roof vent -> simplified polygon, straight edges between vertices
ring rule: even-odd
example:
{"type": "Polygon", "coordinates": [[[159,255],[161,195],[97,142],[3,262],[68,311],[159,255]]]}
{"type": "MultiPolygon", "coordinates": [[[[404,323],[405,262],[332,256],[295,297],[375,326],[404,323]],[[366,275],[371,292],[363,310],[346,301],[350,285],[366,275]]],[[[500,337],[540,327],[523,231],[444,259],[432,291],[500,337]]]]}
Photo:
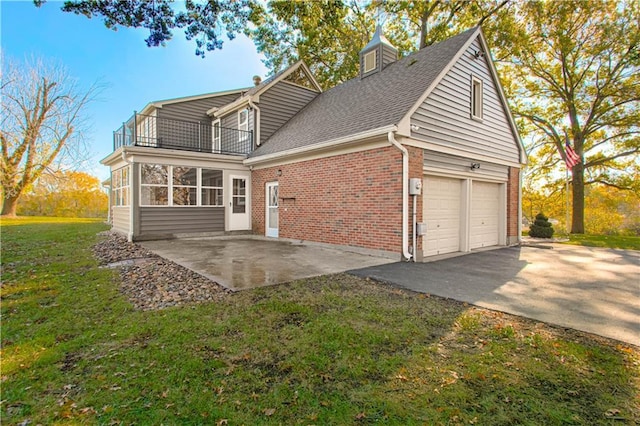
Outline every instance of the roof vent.
{"type": "Polygon", "coordinates": [[[256,86],[260,85],[262,80],[260,76],[256,75],[254,76],[253,77],[253,82],[255,86],[256,86]]]}

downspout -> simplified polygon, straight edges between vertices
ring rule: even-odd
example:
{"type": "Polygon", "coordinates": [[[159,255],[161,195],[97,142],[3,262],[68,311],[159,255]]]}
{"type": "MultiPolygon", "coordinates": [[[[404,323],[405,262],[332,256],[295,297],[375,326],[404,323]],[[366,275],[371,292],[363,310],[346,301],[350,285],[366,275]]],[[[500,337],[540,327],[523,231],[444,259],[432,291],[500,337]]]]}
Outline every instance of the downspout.
{"type": "Polygon", "coordinates": [[[408,171],[409,167],[408,160],[408,150],[395,140],[394,131],[390,131],[388,134],[388,142],[402,153],[402,253],[407,262],[412,259],[412,255],[409,251],[408,222],[409,217],[408,206],[408,171]]]}
{"type": "Polygon", "coordinates": [[[519,169],[518,196],[518,212],[517,239],[516,241],[519,246],[522,242],[522,217],[523,213],[522,208],[522,189],[524,169],[527,166],[523,166],[525,167],[519,169]]]}
{"type": "Polygon", "coordinates": [[[256,111],[256,116],[254,125],[255,127],[256,143],[256,147],[261,145],[260,138],[260,115],[261,115],[259,107],[258,107],[252,102],[251,98],[249,98],[248,103],[250,107],[256,111]]]}

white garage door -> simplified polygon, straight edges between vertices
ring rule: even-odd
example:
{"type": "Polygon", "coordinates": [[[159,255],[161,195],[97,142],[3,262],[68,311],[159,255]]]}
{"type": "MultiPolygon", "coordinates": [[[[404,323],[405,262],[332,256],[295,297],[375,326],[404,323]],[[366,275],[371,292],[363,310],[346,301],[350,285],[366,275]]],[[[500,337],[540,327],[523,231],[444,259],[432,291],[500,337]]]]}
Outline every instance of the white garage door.
{"type": "Polygon", "coordinates": [[[425,257],[440,254],[455,252],[460,250],[460,218],[461,196],[461,180],[455,179],[429,176],[424,178],[423,187],[423,217],[427,228],[427,232],[423,240],[423,251],[425,257]]]}
{"type": "Polygon", "coordinates": [[[470,230],[470,248],[472,249],[498,245],[499,237],[499,222],[500,190],[499,184],[473,181],[472,185],[470,230]]]}

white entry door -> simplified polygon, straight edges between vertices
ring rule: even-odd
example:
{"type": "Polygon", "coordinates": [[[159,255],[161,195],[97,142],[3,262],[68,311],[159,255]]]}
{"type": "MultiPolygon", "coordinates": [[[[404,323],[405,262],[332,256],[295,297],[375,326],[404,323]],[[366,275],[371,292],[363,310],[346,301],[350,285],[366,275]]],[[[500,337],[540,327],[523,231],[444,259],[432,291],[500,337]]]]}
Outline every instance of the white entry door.
{"type": "Polygon", "coordinates": [[[229,230],[246,230],[250,229],[250,216],[248,198],[248,176],[229,175],[229,185],[230,189],[229,206],[229,222],[228,220],[229,230]]]}
{"type": "Polygon", "coordinates": [[[461,197],[461,180],[434,176],[428,176],[424,178],[423,189],[423,217],[426,224],[426,234],[423,240],[424,257],[460,251],[460,219],[461,197]]]}
{"type": "Polygon", "coordinates": [[[278,236],[279,221],[278,202],[278,182],[271,182],[266,184],[266,236],[277,238],[278,236]]]}

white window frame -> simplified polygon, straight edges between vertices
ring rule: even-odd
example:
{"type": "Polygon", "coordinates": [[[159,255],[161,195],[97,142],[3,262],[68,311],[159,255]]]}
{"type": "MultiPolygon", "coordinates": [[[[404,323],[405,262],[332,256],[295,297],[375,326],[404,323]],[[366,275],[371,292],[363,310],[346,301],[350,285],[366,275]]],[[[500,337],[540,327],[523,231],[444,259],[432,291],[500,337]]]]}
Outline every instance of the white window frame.
{"type": "Polygon", "coordinates": [[[224,207],[224,171],[220,169],[212,169],[205,167],[179,166],[174,166],[157,163],[140,163],[139,172],[139,193],[140,191],[139,204],[140,207],[174,207],[178,208],[201,207],[224,207]],[[161,166],[167,168],[167,184],[147,184],[143,183],[142,174],[143,165],[161,166]],[[167,204],[143,204],[142,190],[146,187],[158,187],[167,188],[167,204]],[[174,204],[173,192],[174,188],[196,188],[196,200],[195,204],[183,205],[174,204]],[[196,169],[196,185],[190,185],[174,184],[174,167],[196,169]],[[221,172],[223,177],[221,181],[221,186],[211,186],[202,184],[202,169],[211,170],[217,170],[221,172]],[[221,191],[218,199],[218,204],[202,204],[202,189],[212,189],[221,191]]]}
{"type": "Polygon", "coordinates": [[[213,121],[212,126],[212,152],[215,153],[220,153],[221,151],[221,131],[222,133],[221,125],[221,121],[222,120],[218,119],[213,121]],[[216,135],[216,128],[218,133],[216,137],[216,135]]]}
{"type": "Polygon", "coordinates": [[[239,110],[238,113],[238,130],[245,131],[242,133],[240,133],[239,138],[240,141],[245,141],[248,139],[249,123],[249,111],[246,107],[245,109],[239,110]],[[247,115],[246,116],[245,120],[241,120],[243,113],[247,115]]]}
{"type": "Polygon", "coordinates": [[[483,121],[483,82],[479,77],[472,76],[471,79],[471,118],[479,121],[483,121]]]}
{"type": "Polygon", "coordinates": [[[112,194],[114,207],[129,206],[130,202],[129,198],[130,192],[130,169],[128,165],[119,169],[112,171],[112,194]]]}
{"type": "Polygon", "coordinates": [[[145,207],[166,207],[172,205],[172,173],[171,166],[155,163],[141,163],[139,169],[139,186],[140,188],[139,205],[145,207]],[[143,177],[142,173],[144,165],[161,166],[167,168],[167,184],[155,184],[143,183],[143,177]],[[143,204],[143,188],[148,188],[167,188],[167,204],[143,204]]]}
{"type": "Polygon", "coordinates": [[[376,69],[377,56],[377,50],[373,50],[371,51],[366,53],[363,58],[363,67],[364,71],[362,72],[367,73],[373,71],[376,69]],[[367,64],[369,59],[370,63],[368,68],[367,64]],[[373,58],[372,60],[368,58],[373,58]]]}
{"type": "Polygon", "coordinates": [[[224,171],[216,169],[200,168],[198,173],[199,179],[199,188],[198,192],[200,199],[199,197],[198,205],[209,207],[224,207],[224,171]],[[206,185],[202,182],[202,170],[216,170],[221,172],[221,177],[220,186],[216,186],[206,185]],[[219,204],[204,204],[202,201],[202,191],[206,189],[209,190],[220,190],[219,204]]]}
{"type": "Polygon", "coordinates": [[[200,173],[200,169],[196,167],[186,166],[170,166],[170,172],[171,182],[170,186],[171,196],[171,206],[178,207],[189,207],[198,206],[198,187],[197,183],[198,179],[198,174],[200,173]],[[174,181],[174,171],[176,167],[179,168],[183,168],[194,169],[196,173],[195,172],[196,181],[194,185],[176,184],[174,181]],[[174,204],[174,189],[181,188],[195,189],[195,197],[194,204],[174,204]]]}

